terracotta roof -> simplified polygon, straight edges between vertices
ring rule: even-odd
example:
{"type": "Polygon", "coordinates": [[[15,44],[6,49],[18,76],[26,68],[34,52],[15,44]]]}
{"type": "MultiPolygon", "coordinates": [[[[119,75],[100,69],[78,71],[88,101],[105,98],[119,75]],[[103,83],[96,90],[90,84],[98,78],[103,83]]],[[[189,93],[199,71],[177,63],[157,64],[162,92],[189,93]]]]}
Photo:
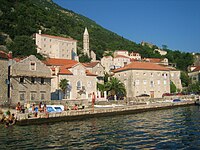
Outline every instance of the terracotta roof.
{"type": "Polygon", "coordinates": [[[112,71],[114,72],[118,72],[128,70],[157,70],[168,71],[169,69],[165,67],[152,63],[146,62],[133,62],[127,65],[122,68],[120,68],[112,71]]]}
{"type": "Polygon", "coordinates": [[[73,38],[68,38],[57,36],[50,35],[46,34],[40,34],[36,33],[39,35],[44,36],[42,37],[47,37],[61,40],[70,41],[76,41],[78,40],[74,40],[73,38]]]}
{"type": "Polygon", "coordinates": [[[59,74],[69,75],[73,75],[74,74],[70,71],[64,66],[62,66],[61,68],[60,66],[59,74]]]}
{"type": "Polygon", "coordinates": [[[129,57],[122,55],[118,55],[114,57],[117,58],[128,58],[131,59],[129,57]]]}
{"type": "Polygon", "coordinates": [[[48,59],[45,61],[42,62],[44,63],[48,66],[61,66],[67,65],[71,64],[69,65],[74,65],[78,63],[78,62],[74,60],[64,59],[48,58],[50,59],[48,59]]]}
{"type": "Polygon", "coordinates": [[[162,61],[162,59],[156,58],[145,58],[142,60],[147,61],[154,63],[158,63],[162,61]]]}
{"type": "Polygon", "coordinates": [[[192,72],[200,71],[200,66],[197,66],[192,72]]]}
{"type": "Polygon", "coordinates": [[[0,51],[0,58],[8,59],[8,54],[3,51],[0,51]]]}
{"type": "Polygon", "coordinates": [[[85,71],[85,72],[87,76],[97,76],[97,75],[92,73],[88,70],[85,71]]]}
{"type": "Polygon", "coordinates": [[[86,67],[91,67],[91,68],[96,66],[99,62],[91,62],[89,63],[81,63],[86,67]]]}

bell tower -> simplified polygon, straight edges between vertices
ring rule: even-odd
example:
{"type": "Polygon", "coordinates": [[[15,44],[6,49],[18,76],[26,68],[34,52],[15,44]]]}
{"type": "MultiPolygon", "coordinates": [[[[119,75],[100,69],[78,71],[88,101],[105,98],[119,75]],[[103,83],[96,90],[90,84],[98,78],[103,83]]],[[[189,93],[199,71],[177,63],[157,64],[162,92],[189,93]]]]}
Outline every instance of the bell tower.
{"type": "Polygon", "coordinates": [[[86,27],[83,35],[83,48],[84,54],[85,54],[89,55],[87,56],[90,57],[89,46],[89,34],[87,29],[86,27]]]}

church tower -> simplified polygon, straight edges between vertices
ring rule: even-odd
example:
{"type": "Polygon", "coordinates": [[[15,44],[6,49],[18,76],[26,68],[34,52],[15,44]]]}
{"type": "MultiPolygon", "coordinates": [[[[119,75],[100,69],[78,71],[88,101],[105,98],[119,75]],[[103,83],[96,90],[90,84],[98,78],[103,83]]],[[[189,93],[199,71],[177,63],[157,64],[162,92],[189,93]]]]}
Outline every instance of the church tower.
{"type": "Polygon", "coordinates": [[[89,44],[89,34],[87,29],[86,27],[83,35],[83,48],[84,54],[85,54],[89,55],[87,56],[90,57],[89,44]]]}

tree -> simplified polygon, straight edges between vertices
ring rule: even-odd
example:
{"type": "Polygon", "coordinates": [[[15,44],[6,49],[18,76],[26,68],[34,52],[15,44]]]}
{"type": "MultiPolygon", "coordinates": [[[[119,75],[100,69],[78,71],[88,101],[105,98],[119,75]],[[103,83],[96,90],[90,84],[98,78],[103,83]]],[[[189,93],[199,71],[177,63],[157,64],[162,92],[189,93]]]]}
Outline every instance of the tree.
{"type": "Polygon", "coordinates": [[[189,85],[190,81],[189,77],[187,73],[182,71],[180,76],[181,82],[183,87],[187,87],[189,85]]]}
{"type": "Polygon", "coordinates": [[[60,82],[59,86],[61,89],[63,93],[63,98],[67,97],[66,96],[66,91],[69,84],[68,85],[68,80],[66,79],[62,79],[60,82]]]}
{"type": "Polygon", "coordinates": [[[14,40],[12,41],[14,42],[9,43],[7,46],[8,50],[13,52],[13,56],[16,57],[22,57],[32,55],[36,55],[37,53],[36,46],[33,39],[31,37],[25,36],[16,36],[14,40]]]}
{"type": "Polygon", "coordinates": [[[188,87],[188,92],[199,94],[200,90],[200,82],[195,82],[197,83],[190,84],[188,87]]]}
{"type": "Polygon", "coordinates": [[[175,85],[171,80],[170,83],[170,93],[174,93],[177,92],[177,89],[175,85]]]}
{"type": "Polygon", "coordinates": [[[114,77],[109,78],[111,79],[106,83],[106,88],[111,96],[119,95],[122,96],[126,95],[126,90],[124,84],[118,79],[114,77]]]}

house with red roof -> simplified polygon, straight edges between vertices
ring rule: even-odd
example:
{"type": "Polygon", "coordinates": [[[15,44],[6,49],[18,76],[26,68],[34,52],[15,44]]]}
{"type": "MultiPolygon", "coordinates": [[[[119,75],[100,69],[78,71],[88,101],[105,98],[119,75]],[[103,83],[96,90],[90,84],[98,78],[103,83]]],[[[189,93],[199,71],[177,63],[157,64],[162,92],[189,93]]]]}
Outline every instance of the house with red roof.
{"type": "Polygon", "coordinates": [[[170,78],[169,69],[160,65],[152,63],[146,62],[133,62],[121,68],[113,70],[114,74],[114,77],[118,78],[122,83],[124,83],[127,93],[127,98],[130,99],[134,98],[141,95],[148,95],[153,98],[161,98],[164,92],[165,93],[170,93],[170,78]]]}
{"type": "Polygon", "coordinates": [[[61,80],[63,79],[67,79],[68,81],[69,86],[66,90],[66,98],[71,100],[76,99],[88,99],[91,95],[92,92],[96,92],[97,76],[95,73],[93,73],[82,64],[80,62],[73,60],[63,59],[49,58],[44,62],[50,69],[51,67],[51,76],[52,74],[51,87],[52,99],[62,99],[63,97],[62,93],[59,86],[61,80]]]}
{"type": "Polygon", "coordinates": [[[97,62],[83,63],[82,63],[87,69],[89,71],[92,73],[97,75],[97,80],[99,83],[103,83],[104,81],[104,68],[101,63],[102,62],[99,62],[95,61],[97,62]]]}

